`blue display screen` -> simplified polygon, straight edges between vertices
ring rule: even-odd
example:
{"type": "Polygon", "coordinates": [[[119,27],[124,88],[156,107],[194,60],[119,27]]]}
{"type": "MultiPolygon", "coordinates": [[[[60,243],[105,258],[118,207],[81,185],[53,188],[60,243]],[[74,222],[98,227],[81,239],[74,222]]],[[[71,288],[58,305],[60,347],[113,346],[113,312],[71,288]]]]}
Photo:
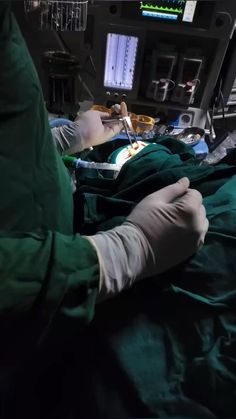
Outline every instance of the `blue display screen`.
{"type": "Polygon", "coordinates": [[[155,19],[160,19],[177,20],[178,18],[178,16],[164,13],[153,12],[149,11],[142,11],[142,15],[148,17],[157,18],[155,19]]]}

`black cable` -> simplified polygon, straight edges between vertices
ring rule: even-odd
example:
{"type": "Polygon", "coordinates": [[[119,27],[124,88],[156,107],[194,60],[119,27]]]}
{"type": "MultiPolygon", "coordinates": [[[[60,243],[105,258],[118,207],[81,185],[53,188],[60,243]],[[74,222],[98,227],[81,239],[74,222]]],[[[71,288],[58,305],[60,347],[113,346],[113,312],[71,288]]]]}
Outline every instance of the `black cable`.
{"type": "Polygon", "coordinates": [[[56,31],[53,31],[55,37],[60,47],[63,52],[66,52],[71,54],[71,50],[66,43],[62,36],[60,32],[56,31]]]}
{"type": "Polygon", "coordinates": [[[220,82],[216,98],[215,102],[218,109],[219,106],[220,100],[220,99],[222,91],[222,87],[223,81],[221,77],[220,82]]]}
{"type": "Polygon", "coordinates": [[[222,91],[220,91],[221,103],[222,109],[222,113],[224,125],[224,128],[227,129],[227,125],[225,115],[225,102],[224,97],[222,91]]]}

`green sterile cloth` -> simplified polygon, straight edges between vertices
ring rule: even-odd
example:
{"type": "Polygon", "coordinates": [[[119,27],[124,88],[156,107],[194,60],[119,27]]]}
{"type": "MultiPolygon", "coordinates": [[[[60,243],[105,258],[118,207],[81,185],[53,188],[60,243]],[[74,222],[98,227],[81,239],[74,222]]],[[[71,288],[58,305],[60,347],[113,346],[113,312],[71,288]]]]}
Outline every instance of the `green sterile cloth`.
{"type": "MultiPolygon", "coordinates": [[[[101,175],[106,177],[106,171],[99,172],[94,170],[92,171],[83,170],[78,172],[78,178],[79,192],[83,193],[85,202],[84,207],[84,223],[80,228],[83,233],[94,233],[100,229],[104,230],[112,227],[116,224],[115,219],[117,216],[120,223],[120,217],[125,218],[129,213],[135,204],[147,195],[178,180],[184,176],[188,176],[191,182],[191,187],[197,188],[205,197],[212,194],[231,176],[235,173],[235,169],[227,165],[221,165],[213,167],[207,166],[200,166],[196,163],[194,151],[189,147],[170,137],[167,137],[161,140],[158,140],[158,144],[151,144],[144,149],[123,166],[116,180],[113,179],[101,178],[101,175]]],[[[98,159],[98,153],[100,154],[99,159],[102,160],[102,154],[106,158],[109,150],[112,152],[114,144],[107,144],[102,147],[94,150],[86,156],[89,159],[98,159]]]]}
{"type": "MultiPolygon", "coordinates": [[[[26,358],[31,349],[31,343],[42,342],[47,334],[57,335],[59,341],[76,332],[92,319],[98,284],[99,268],[96,253],[88,241],[78,235],[73,236],[73,202],[70,181],[66,170],[54,146],[38,78],[25,44],[11,10],[11,1],[0,1],[0,166],[1,170],[0,185],[0,329],[1,338],[0,359],[0,377],[6,363],[14,365],[17,357],[21,358],[22,352],[26,358]]],[[[6,416],[0,408],[0,417],[6,416]]],[[[1,387],[0,389],[0,407],[1,409],[1,387]]]]}
{"type": "Polygon", "coordinates": [[[110,418],[127,417],[184,417],[189,418],[236,417],[236,224],[236,167],[224,164],[213,167],[195,165],[194,156],[190,148],[170,138],[166,138],[157,145],[151,144],[127,163],[116,180],[99,179],[96,186],[95,179],[81,179],[80,189],[84,192],[85,206],[83,231],[94,231],[103,230],[119,224],[142,197],[185,176],[190,178],[191,186],[202,192],[210,224],[204,247],[190,260],[161,276],[140,282],[132,289],[120,296],[97,307],[95,320],[86,331],[78,353],[83,362],[78,362],[71,383],[70,391],[74,398],[76,417],[105,417],[110,418]],[[106,190],[106,197],[99,193],[99,187],[106,190]],[[80,383],[75,381],[79,370],[80,383]]]}

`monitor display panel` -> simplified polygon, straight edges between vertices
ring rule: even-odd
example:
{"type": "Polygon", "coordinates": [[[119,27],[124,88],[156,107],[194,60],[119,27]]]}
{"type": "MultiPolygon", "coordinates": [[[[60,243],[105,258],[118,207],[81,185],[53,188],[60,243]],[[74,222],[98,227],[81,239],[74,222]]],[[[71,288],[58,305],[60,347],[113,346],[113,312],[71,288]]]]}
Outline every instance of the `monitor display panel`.
{"type": "Polygon", "coordinates": [[[119,89],[132,90],[133,87],[137,53],[138,43],[138,37],[120,34],[112,33],[107,34],[106,50],[105,63],[104,82],[104,86],[107,87],[119,89]]]}

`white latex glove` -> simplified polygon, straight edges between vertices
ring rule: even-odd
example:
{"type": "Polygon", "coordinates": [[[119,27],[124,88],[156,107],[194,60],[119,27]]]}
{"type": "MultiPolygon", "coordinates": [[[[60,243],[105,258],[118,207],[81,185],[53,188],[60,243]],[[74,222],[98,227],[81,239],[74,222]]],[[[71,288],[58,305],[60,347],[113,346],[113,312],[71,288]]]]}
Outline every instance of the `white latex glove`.
{"type": "Polygon", "coordinates": [[[106,142],[119,133],[123,127],[121,121],[103,124],[102,120],[110,118],[110,114],[92,110],[80,114],[73,123],[72,121],[68,126],[57,127],[52,129],[52,134],[58,148],[62,154],[74,154],[92,146],[95,146],[106,142]]]}
{"type": "Polygon", "coordinates": [[[109,124],[103,124],[102,121],[110,118],[110,115],[107,113],[91,110],[84,113],[75,120],[75,123],[78,124],[80,134],[83,140],[87,147],[94,146],[101,144],[109,140],[120,132],[123,127],[121,121],[113,122],[109,124]]]}
{"type": "Polygon", "coordinates": [[[189,189],[189,181],[186,177],[178,182],[148,196],[137,205],[122,225],[106,232],[102,232],[87,238],[94,246],[97,252],[100,266],[100,300],[113,296],[123,289],[131,286],[135,281],[161,273],[184,261],[191,256],[203,245],[205,236],[209,225],[204,207],[202,203],[202,196],[198,191],[189,189]]]}

